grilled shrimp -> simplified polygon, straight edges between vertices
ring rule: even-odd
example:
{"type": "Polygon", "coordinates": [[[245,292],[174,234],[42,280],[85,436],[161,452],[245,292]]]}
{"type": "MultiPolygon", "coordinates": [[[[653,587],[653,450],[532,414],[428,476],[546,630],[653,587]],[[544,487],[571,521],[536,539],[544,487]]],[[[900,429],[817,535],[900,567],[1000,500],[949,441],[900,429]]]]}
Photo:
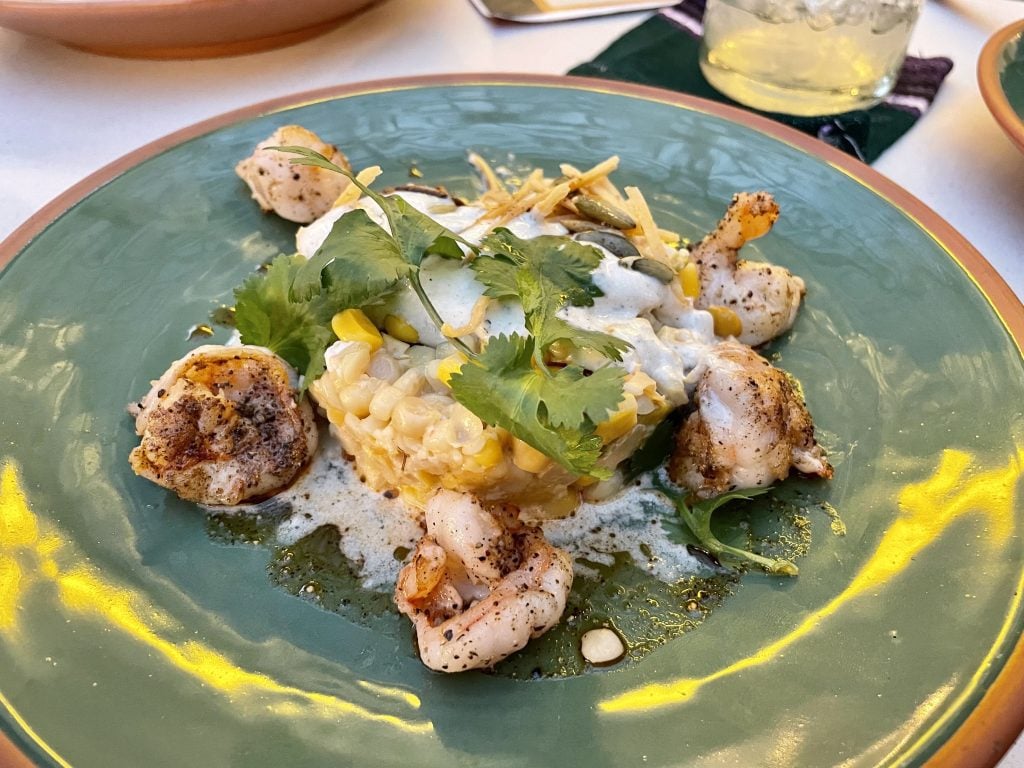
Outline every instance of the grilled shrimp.
{"type": "Polygon", "coordinates": [[[442,490],[427,502],[425,516],[428,531],[399,575],[395,596],[396,605],[414,622],[421,659],[432,670],[452,672],[489,667],[526,645],[531,638],[539,636],[555,625],[563,613],[573,577],[570,558],[545,540],[539,529],[519,523],[517,510],[506,506],[489,512],[470,496],[442,490]]]}
{"type": "Polygon", "coordinates": [[[765,234],[771,229],[779,214],[778,205],[769,193],[759,192],[735,194],[724,216],[713,231],[694,247],[690,255],[698,266],[700,279],[700,294],[695,306],[704,310],[717,305],[732,310],[740,319],[743,328],[736,338],[752,347],[762,344],[788,330],[794,322],[805,288],[803,280],[777,265],[740,259],[737,252],[744,244],[765,234]]]}
{"type": "Polygon", "coordinates": [[[312,410],[307,401],[296,397],[294,373],[286,363],[266,348],[251,346],[226,347],[211,345],[199,347],[171,365],[141,401],[128,408],[136,418],[136,429],[142,443],[131,451],[129,460],[134,472],[176,493],[183,499],[209,504],[230,505],[275,491],[288,484],[314,453],[318,437],[312,410]]]}
{"type": "Polygon", "coordinates": [[[812,420],[800,395],[789,377],[751,349],[735,341],[725,341],[709,350],[705,370],[698,382],[696,392],[696,409],[683,424],[677,436],[676,448],[670,460],[669,473],[673,480],[695,492],[700,498],[709,498],[730,490],[765,486],[786,477],[792,466],[801,472],[827,478],[832,476],[832,469],[815,439],[812,420]]]}
{"type": "Polygon", "coordinates": [[[284,219],[300,223],[309,223],[323,215],[332,208],[333,203],[350,183],[349,179],[341,174],[317,167],[290,164],[295,155],[270,149],[277,146],[302,146],[316,151],[344,169],[351,170],[348,160],[335,146],[325,143],[314,133],[298,125],[287,125],[279,128],[267,139],[258,144],[254,153],[236,166],[236,173],[249,186],[253,197],[264,211],[273,211],[284,219]]]}

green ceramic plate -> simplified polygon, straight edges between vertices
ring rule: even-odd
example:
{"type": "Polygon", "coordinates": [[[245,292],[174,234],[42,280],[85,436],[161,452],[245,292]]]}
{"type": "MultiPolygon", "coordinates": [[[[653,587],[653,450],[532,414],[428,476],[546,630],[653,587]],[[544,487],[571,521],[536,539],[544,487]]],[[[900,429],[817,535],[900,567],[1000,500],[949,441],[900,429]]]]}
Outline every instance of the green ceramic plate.
{"type": "Polygon", "coordinates": [[[1020,728],[1019,690],[1023,514],[1016,490],[1024,456],[1024,364],[1013,335],[1024,329],[1024,311],[992,269],[938,217],[868,168],[764,119],[657,90],[594,81],[518,77],[430,78],[355,86],[255,107],[195,127],[135,153],[71,191],[11,237],[0,251],[0,495],[0,727],[20,750],[42,765],[105,766],[137,765],[666,766],[992,765],[1020,728]],[[193,344],[185,335],[268,255],[291,246],[292,226],[258,213],[231,168],[254,144],[285,122],[298,122],[342,144],[356,166],[381,163],[387,184],[404,181],[414,165],[426,179],[468,192],[467,148],[517,165],[596,162],[615,152],[623,158],[618,181],[644,188],[661,220],[692,238],[709,229],[735,190],[772,189],[785,212],[775,231],[752,250],[805,276],[810,290],[796,328],[776,349],[783,365],[798,376],[837,466],[833,482],[815,487],[840,512],[848,533],[836,537],[822,511],[810,515],[813,544],[795,581],[752,574],[702,626],[632,665],[568,679],[521,682],[480,674],[446,677],[427,672],[413,656],[409,634],[373,631],[287,594],[267,580],[268,550],[211,542],[199,512],[130,473],[125,459],[135,439],[123,406],[193,344]]]}
{"type": "Polygon", "coordinates": [[[1024,41],[1024,19],[997,32],[986,44],[979,58],[978,71],[979,83],[984,100],[1003,129],[1016,145],[1024,151],[1024,41]]]}

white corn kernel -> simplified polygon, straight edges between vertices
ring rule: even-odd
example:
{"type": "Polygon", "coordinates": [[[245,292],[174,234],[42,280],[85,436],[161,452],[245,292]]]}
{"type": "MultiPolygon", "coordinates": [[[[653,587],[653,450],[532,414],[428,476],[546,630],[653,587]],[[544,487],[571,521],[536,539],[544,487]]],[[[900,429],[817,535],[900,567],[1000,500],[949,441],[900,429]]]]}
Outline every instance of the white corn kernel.
{"type": "Polygon", "coordinates": [[[390,383],[394,383],[401,376],[405,369],[400,362],[388,354],[384,350],[380,350],[370,358],[366,373],[371,377],[390,383]]]}
{"type": "Polygon", "coordinates": [[[369,410],[370,416],[386,424],[391,417],[392,411],[399,400],[407,394],[394,385],[383,385],[374,395],[370,403],[369,410]]]}
{"type": "Polygon", "coordinates": [[[369,345],[361,342],[338,342],[327,350],[325,357],[327,369],[345,384],[353,382],[365,373],[369,362],[371,353],[369,345]]]}
{"type": "Polygon", "coordinates": [[[364,378],[340,389],[337,394],[337,402],[341,409],[361,418],[365,418],[370,412],[370,404],[380,385],[374,379],[364,378]]]}
{"type": "Polygon", "coordinates": [[[435,411],[427,406],[421,399],[416,397],[406,396],[397,402],[391,414],[391,425],[400,433],[409,437],[420,438],[428,426],[435,421],[438,415],[435,411]]]}
{"type": "Polygon", "coordinates": [[[417,369],[409,369],[398,378],[394,383],[395,387],[407,395],[418,395],[422,389],[425,383],[425,378],[422,372],[417,369]]]}
{"type": "Polygon", "coordinates": [[[459,403],[455,403],[449,411],[448,436],[451,445],[461,448],[475,440],[482,435],[484,427],[483,422],[474,414],[459,403]]]}

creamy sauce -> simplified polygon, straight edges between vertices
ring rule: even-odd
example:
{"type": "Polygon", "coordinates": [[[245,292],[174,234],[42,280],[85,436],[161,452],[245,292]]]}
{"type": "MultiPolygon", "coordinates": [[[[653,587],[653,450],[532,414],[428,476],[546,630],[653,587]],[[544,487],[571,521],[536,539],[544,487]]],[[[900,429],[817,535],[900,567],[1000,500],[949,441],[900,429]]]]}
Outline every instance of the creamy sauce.
{"type": "MultiPolygon", "coordinates": [[[[418,514],[406,508],[397,498],[391,499],[372,491],[359,480],[355,466],[343,459],[341,445],[332,437],[324,433],[312,466],[291,486],[263,504],[241,505],[228,510],[217,508],[220,513],[264,515],[266,505],[289,505],[293,511],[276,529],[277,545],[289,546],[327,523],[341,531],[340,547],[366,589],[391,592],[403,562],[394,553],[413,549],[424,533],[418,514]]],[[[654,490],[631,485],[613,499],[598,503],[583,503],[574,514],[564,519],[543,521],[544,536],[571,555],[577,575],[594,577],[595,572],[589,563],[611,566],[617,553],[629,555],[637,567],[667,584],[706,570],[684,547],[672,541],[661,523],[663,504],[654,490]]]]}
{"type": "MultiPolygon", "coordinates": [[[[669,286],[628,267],[606,249],[591,243],[603,256],[591,279],[602,292],[591,307],[564,307],[558,314],[576,327],[612,334],[632,345],[621,364],[628,371],[642,370],[653,378],[671,406],[684,405],[693,389],[705,351],[715,340],[711,315],[680,301],[669,286]]],[[[420,278],[424,289],[440,315],[452,327],[466,326],[470,321],[474,307],[485,290],[463,263],[430,255],[421,264],[420,278]]],[[[456,206],[451,199],[415,192],[395,192],[416,209],[476,244],[489,232],[490,223],[477,221],[484,211],[474,206],[456,206]]],[[[397,315],[416,330],[421,344],[437,347],[446,341],[411,288],[407,287],[388,297],[383,304],[370,311],[379,322],[387,314],[397,315]]],[[[297,233],[298,252],[310,258],[326,239],[335,221],[352,209],[361,209],[386,230],[389,226],[379,205],[364,197],[352,206],[340,206],[297,233]]],[[[525,320],[518,302],[492,302],[485,315],[479,335],[525,334],[525,320]]],[[[503,225],[522,239],[567,233],[563,227],[527,212],[503,225]]],[[[602,358],[586,359],[584,354],[578,361],[585,366],[607,364],[602,358]]]]}
{"type": "MultiPolygon", "coordinates": [[[[313,463],[301,479],[273,500],[290,502],[293,514],[279,525],[276,535],[279,545],[291,545],[326,523],[335,525],[341,533],[340,545],[343,553],[354,567],[364,588],[390,591],[394,586],[401,564],[394,554],[397,549],[413,549],[424,532],[414,515],[397,499],[390,499],[372,491],[360,482],[354,466],[343,459],[341,446],[335,439],[324,435],[313,463]]],[[[241,510],[252,512],[258,510],[259,505],[241,510]]]]}
{"type": "Polygon", "coordinates": [[[554,545],[568,552],[574,559],[576,573],[585,576],[597,575],[587,562],[611,566],[617,553],[629,554],[636,566],[663,582],[671,583],[706,569],[681,545],[670,540],[661,522],[662,512],[666,507],[663,497],[652,489],[630,485],[612,499],[598,503],[583,502],[574,514],[566,518],[543,521],[545,537],[554,545]]]}

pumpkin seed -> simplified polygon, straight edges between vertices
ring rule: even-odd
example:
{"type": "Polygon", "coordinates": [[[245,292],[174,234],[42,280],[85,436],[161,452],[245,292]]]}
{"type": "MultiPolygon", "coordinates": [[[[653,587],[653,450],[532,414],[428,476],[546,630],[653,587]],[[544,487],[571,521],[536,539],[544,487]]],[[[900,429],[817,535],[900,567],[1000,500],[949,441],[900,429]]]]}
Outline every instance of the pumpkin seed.
{"type": "Polygon", "coordinates": [[[604,230],[596,230],[578,233],[574,239],[581,242],[593,243],[607,250],[620,259],[640,257],[640,253],[634,245],[624,236],[616,232],[604,230]]]}
{"type": "Polygon", "coordinates": [[[390,194],[396,192],[410,192],[428,195],[440,198],[449,198],[451,194],[442,186],[431,186],[413,183],[404,184],[388,187],[383,190],[385,194],[390,194]]]}
{"type": "Polygon", "coordinates": [[[601,225],[595,222],[577,218],[567,217],[565,218],[558,218],[557,221],[563,225],[569,231],[575,233],[594,231],[601,229],[601,225]]]}
{"type": "Polygon", "coordinates": [[[578,212],[587,218],[617,229],[632,229],[636,227],[636,223],[630,215],[596,198],[581,194],[571,198],[578,212]]]}
{"type": "Polygon", "coordinates": [[[665,284],[671,283],[675,277],[675,272],[669,267],[661,262],[654,259],[646,258],[640,258],[633,262],[631,266],[634,270],[654,278],[665,284]]]}

